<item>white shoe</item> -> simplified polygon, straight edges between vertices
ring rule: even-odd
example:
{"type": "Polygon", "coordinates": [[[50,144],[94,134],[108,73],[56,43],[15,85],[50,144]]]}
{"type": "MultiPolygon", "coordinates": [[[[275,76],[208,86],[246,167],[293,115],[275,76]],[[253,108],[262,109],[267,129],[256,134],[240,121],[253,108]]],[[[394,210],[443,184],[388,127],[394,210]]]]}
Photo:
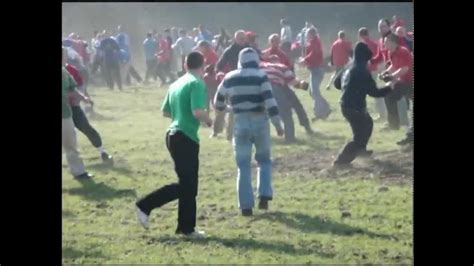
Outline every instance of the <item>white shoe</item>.
{"type": "Polygon", "coordinates": [[[149,228],[149,221],[148,223],[149,216],[145,214],[145,213],[141,211],[141,210],[137,205],[137,217],[139,221],[144,228],[148,230],[149,228]]]}
{"type": "Polygon", "coordinates": [[[196,230],[194,232],[186,235],[182,235],[186,238],[198,239],[202,239],[206,237],[206,235],[204,231],[196,230]]]}

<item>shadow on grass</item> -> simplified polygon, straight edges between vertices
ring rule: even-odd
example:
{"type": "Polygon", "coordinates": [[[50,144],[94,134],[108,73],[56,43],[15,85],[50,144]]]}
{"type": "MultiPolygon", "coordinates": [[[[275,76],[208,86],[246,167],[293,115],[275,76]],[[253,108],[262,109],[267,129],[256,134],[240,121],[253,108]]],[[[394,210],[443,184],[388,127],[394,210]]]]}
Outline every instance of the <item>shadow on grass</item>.
{"type": "Polygon", "coordinates": [[[91,164],[87,165],[87,168],[95,171],[104,172],[112,171],[116,172],[120,174],[127,175],[132,175],[133,173],[132,169],[131,171],[127,166],[114,166],[110,164],[98,163],[94,163],[96,164],[91,164]]]}
{"type": "Polygon", "coordinates": [[[136,193],[135,190],[129,189],[116,189],[105,184],[101,182],[97,183],[92,179],[88,180],[78,180],[83,187],[77,188],[66,189],[62,191],[74,195],[78,195],[86,199],[86,200],[99,201],[117,198],[130,197],[136,197],[136,193]]]}
{"type": "Polygon", "coordinates": [[[361,234],[366,235],[372,238],[376,238],[391,239],[391,235],[380,234],[368,231],[364,229],[350,226],[345,224],[327,220],[322,219],[318,217],[312,217],[305,214],[297,213],[285,213],[276,211],[278,212],[270,212],[259,215],[254,218],[255,222],[257,220],[265,219],[274,222],[278,222],[284,224],[289,227],[296,229],[303,232],[310,232],[317,231],[323,233],[327,233],[344,236],[348,236],[357,234],[361,234]]]}
{"type": "Polygon", "coordinates": [[[279,241],[264,242],[253,239],[239,238],[223,238],[215,236],[209,236],[203,239],[187,239],[177,236],[163,236],[159,237],[148,237],[148,244],[151,244],[155,242],[166,244],[178,244],[184,241],[191,242],[194,244],[206,245],[210,243],[216,243],[234,249],[255,250],[259,250],[281,254],[304,255],[315,255],[326,258],[333,258],[336,254],[322,250],[322,246],[300,247],[302,246],[296,247],[294,245],[279,241]]]}
{"type": "Polygon", "coordinates": [[[102,252],[95,250],[90,250],[84,251],[75,249],[70,247],[67,247],[62,249],[62,258],[65,259],[75,259],[83,257],[92,258],[100,258],[102,259],[107,258],[102,252]]]}
{"type": "Polygon", "coordinates": [[[337,142],[333,145],[340,146],[344,145],[347,140],[346,137],[337,135],[327,135],[320,133],[315,133],[311,135],[307,135],[305,138],[300,137],[295,140],[294,142],[288,143],[282,138],[272,137],[272,142],[279,145],[288,146],[303,146],[310,147],[314,149],[323,149],[327,147],[327,141],[335,141],[337,142]]]}
{"type": "Polygon", "coordinates": [[[112,121],[117,119],[113,117],[108,117],[100,114],[95,111],[93,112],[88,112],[88,118],[93,121],[112,121]]]}

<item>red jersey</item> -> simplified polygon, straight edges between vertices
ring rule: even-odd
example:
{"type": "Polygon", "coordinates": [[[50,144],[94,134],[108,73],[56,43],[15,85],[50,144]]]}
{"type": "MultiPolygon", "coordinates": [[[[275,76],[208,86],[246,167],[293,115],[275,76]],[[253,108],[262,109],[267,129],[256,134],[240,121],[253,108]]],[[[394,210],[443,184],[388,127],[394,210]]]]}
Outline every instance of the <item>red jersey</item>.
{"type": "Polygon", "coordinates": [[[205,66],[210,65],[215,65],[219,59],[217,54],[214,50],[213,48],[209,48],[204,54],[203,52],[204,60],[204,64],[205,66]]]}
{"type": "MultiPolygon", "coordinates": [[[[373,57],[374,56],[378,53],[377,52],[378,47],[377,42],[376,42],[368,37],[365,37],[363,40],[363,42],[367,44],[369,48],[372,53],[373,57]]],[[[377,64],[371,64],[369,61],[368,67],[370,72],[378,70],[377,69],[377,64]]]]}
{"type": "Polygon", "coordinates": [[[332,45],[330,49],[332,66],[341,67],[345,66],[348,62],[352,51],[352,45],[350,41],[346,41],[341,39],[337,39],[332,45]]]}
{"type": "Polygon", "coordinates": [[[273,84],[277,84],[283,86],[291,82],[295,79],[295,74],[291,71],[289,67],[281,63],[274,63],[266,62],[262,61],[261,63],[260,61],[260,68],[267,74],[269,81],[273,84]]]}
{"type": "Polygon", "coordinates": [[[292,68],[292,64],[288,56],[284,51],[277,47],[276,48],[270,47],[262,51],[262,54],[275,55],[277,55],[279,58],[281,63],[285,65],[290,68],[292,68]]]}
{"type": "Polygon", "coordinates": [[[171,47],[167,39],[166,38],[162,38],[159,42],[160,51],[158,54],[158,58],[160,62],[167,62],[171,60],[171,51],[170,47],[171,47]]]}
{"type": "Polygon", "coordinates": [[[308,41],[306,46],[305,49],[305,53],[304,62],[307,67],[310,68],[320,67],[322,65],[323,61],[323,51],[321,42],[319,36],[315,36],[312,40],[308,41]]]}
{"type": "Polygon", "coordinates": [[[371,64],[379,65],[382,61],[386,64],[389,60],[388,55],[388,50],[385,48],[383,38],[380,38],[378,42],[377,51],[377,52],[370,61],[371,64]]]}
{"type": "Polygon", "coordinates": [[[400,76],[400,80],[404,82],[411,83],[413,82],[413,58],[410,51],[406,48],[402,46],[398,46],[394,52],[392,53],[389,52],[389,58],[391,62],[393,70],[396,71],[396,70],[406,66],[410,68],[409,69],[404,75],[400,76]]]}

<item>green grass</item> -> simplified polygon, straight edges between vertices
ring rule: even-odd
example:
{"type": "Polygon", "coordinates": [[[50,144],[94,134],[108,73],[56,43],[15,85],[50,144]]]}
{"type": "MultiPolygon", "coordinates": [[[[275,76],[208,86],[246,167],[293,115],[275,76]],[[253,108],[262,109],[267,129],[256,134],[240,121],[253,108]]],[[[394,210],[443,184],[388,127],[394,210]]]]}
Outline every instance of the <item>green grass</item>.
{"type": "MultiPolygon", "coordinates": [[[[110,91],[105,88],[92,88],[91,92],[96,103],[96,110],[102,117],[89,120],[102,135],[106,147],[115,157],[115,166],[111,168],[102,165],[98,152],[90,144],[84,135],[78,132],[78,140],[87,169],[96,175],[93,180],[78,182],[72,178],[63,159],[62,197],[63,201],[63,264],[98,263],[116,264],[161,263],[305,263],[309,264],[338,263],[413,263],[412,243],[412,194],[411,177],[412,157],[400,152],[395,142],[403,137],[404,132],[380,132],[383,123],[376,122],[369,147],[375,151],[374,159],[356,159],[354,169],[326,172],[322,170],[330,164],[331,159],[351,136],[349,125],[342,118],[338,104],[340,92],[334,89],[322,92],[334,110],[329,120],[314,122],[313,127],[322,133],[315,137],[306,136],[295,118],[298,143],[285,146],[272,129],[273,143],[272,156],[275,162],[273,177],[274,197],[267,212],[255,210],[253,217],[242,217],[237,207],[235,184],[236,169],[231,145],[224,138],[208,139],[211,129],[200,128],[201,144],[197,226],[209,234],[209,238],[202,240],[184,240],[174,235],[177,216],[177,203],[173,202],[152,212],[149,232],[145,231],[139,226],[135,216],[134,203],[138,198],[161,186],[176,180],[173,163],[165,147],[164,136],[169,120],[161,116],[160,106],[166,90],[152,85],[127,88],[124,92],[110,91]],[[342,212],[350,212],[350,217],[342,218],[342,212]],[[385,192],[380,187],[389,188],[385,192]]],[[[312,102],[307,92],[296,91],[311,118],[312,102]]]]}

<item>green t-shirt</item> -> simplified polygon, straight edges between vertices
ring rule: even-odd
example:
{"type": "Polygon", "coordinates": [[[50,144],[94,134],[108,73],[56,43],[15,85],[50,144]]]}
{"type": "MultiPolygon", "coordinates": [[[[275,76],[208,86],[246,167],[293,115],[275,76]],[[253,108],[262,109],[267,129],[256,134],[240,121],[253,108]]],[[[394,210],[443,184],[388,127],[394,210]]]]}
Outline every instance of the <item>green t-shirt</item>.
{"type": "Polygon", "coordinates": [[[187,73],[170,86],[162,106],[162,111],[171,114],[172,122],[168,130],[172,132],[179,130],[196,142],[199,143],[198,131],[200,124],[199,120],[195,118],[192,112],[193,110],[206,108],[207,95],[207,91],[205,83],[201,78],[190,73],[187,73]]]}
{"type": "Polygon", "coordinates": [[[72,111],[70,105],[69,106],[68,94],[70,91],[74,91],[77,85],[74,79],[64,67],[62,67],[62,117],[63,119],[72,117],[72,111]]]}

